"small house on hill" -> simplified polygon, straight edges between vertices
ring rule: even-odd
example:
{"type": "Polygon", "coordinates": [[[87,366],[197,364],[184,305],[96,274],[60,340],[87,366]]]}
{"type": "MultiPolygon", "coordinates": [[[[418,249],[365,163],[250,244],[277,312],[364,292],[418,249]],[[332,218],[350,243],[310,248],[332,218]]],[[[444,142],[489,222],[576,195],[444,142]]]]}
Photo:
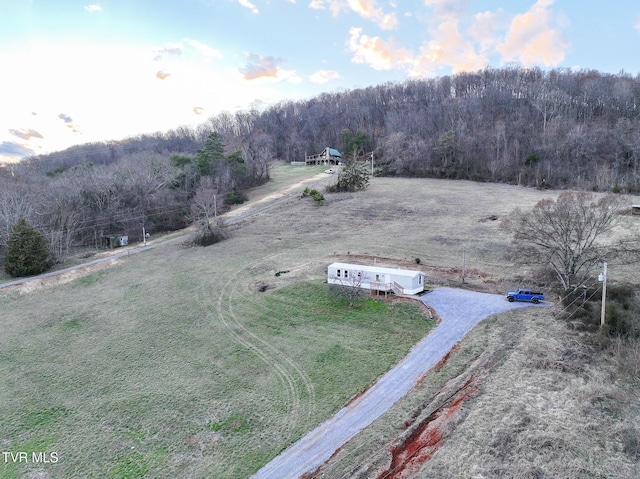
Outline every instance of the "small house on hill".
{"type": "Polygon", "coordinates": [[[424,280],[425,274],[419,271],[382,267],[375,265],[371,266],[346,263],[333,263],[328,266],[327,273],[327,283],[330,284],[354,286],[356,285],[363,289],[368,289],[374,291],[393,292],[397,294],[413,295],[424,291],[424,280]]]}
{"type": "MultiPolygon", "coordinates": [[[[337,150],[329,147],[326,147],[321,153],[314,155],[306,156],[304,163],[306,165],[337,165],[342,162],[342,157],[341,153],[337,150]]],[[[300,161],[295,163],[301,163],[300,161]]]]}

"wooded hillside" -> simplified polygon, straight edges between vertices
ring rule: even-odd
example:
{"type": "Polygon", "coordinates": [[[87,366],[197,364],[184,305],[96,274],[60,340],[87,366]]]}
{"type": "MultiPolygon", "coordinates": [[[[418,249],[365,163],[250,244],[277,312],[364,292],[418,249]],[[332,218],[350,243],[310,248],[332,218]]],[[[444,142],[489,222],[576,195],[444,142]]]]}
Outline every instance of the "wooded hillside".
{"type": "Polygon", "coordinates": [[[275,160],[296,161],[330,146],[349,156],[355,146],[360,153],[374,151],[377,174],[445,178],[514,183],[530,186],[608,191],[640,192],[640,77],[623,74],[613,75],[590,71],[524,69],[512,67],[429,79],[392,83],[351,91],[327,93],[306,101],[284,101],[261,112],[221,113],[196,128],[180,127],[173,130],[116,141],[79,145],[57,153],[25,159],[19,164],[0,169],[0,248],[5,244],[10,228],[21,216],[46,233],[56,255],[63,258],[72,243],[93,244],[99,235],[146,227],[148,231],[178,228],[193,220],[192,207],[197,198],[237,198],[237,191],[268,180],[270,163],[275,160]]]}

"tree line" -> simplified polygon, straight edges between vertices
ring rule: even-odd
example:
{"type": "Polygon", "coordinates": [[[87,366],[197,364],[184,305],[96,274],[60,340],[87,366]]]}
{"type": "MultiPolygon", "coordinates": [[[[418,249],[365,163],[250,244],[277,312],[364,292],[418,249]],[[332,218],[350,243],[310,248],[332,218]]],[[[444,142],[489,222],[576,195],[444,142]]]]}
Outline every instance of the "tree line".
{"type": "Polygon", "coordinates": [[[141,241],[144,234],[178,229],[203,218],[203,197],[215,204],[212,215],[223,213],[231,204],[244,202],[243,190],[268,180],[270,163],[228,148],[218,132],[210,132],[199,149],[191,154],[149,150],[143,150],[125,153],[113,160],[95,163],[87,160],[96,158],[103,150],[93,150],[86,145],[71,150],[86,148],[89,154],[60,162],[61,153],[53,154],[50,164],[45,157],[28,159],[10,168],[2,168],[0,180],[0,261],[11,255],[12,238],[21,237],[18,233],[28,227],[43,235],[50,252],[44,263],[64,262],[74,246],[105,247],[114,245],[104,240],[115,234],[129,236],[130,241],[141,241]]]}
{"type": "Polygon", "coordinates": [[[168,230],[183,227],[203,210],[224,208],[225,199],[242,202],[242,190],[268,180],[271,162],[300,160],[327,147],[337,148],[350,158],[373,152],[377,175],[428,177],[511,183],[531,186],[636,193],[640,192],[640,78],[623,73],[615,75],[594,71],[550,70],[508,67],[427,79],[417,79],[347,91],[325,93],[309,100],[281,102],[262,111],[221,112],[195,128],[182,126],[166,132],[140,135],[123,140],[78,145],[56,153],[31,157],[0,171],[0,251],[6,246],[10,229],[21,217],[44,233],[56,258],[64,258],[74,244],[97,245],[103,233],[168,230]]]}

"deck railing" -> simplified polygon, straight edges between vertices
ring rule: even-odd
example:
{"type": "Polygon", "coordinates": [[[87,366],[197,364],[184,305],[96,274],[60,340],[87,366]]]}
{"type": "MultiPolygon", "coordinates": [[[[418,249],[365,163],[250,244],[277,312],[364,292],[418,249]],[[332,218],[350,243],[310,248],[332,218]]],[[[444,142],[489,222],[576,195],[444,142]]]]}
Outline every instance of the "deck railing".
{"type": "Polygon", "coordinates": [[[374,281],[370,282],[370,289],[374,290],[383,291],[390,291],[394,288],[393,287],[391,283],[386,283],[378,281],[374,281]]]}
{"type": "Polygon", "coordinates": [[[393,282],[393,284],[392,288],[395,294],[404,294],[404,290],[403,286],[396,282],[393,282]]]}

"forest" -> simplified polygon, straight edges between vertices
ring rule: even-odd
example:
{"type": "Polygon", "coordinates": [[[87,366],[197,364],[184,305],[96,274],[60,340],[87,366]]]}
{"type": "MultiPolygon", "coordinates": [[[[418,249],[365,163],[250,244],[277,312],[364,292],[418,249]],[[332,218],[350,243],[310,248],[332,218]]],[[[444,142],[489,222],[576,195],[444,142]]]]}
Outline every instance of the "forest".
{"type": "Polygon", "coordinates": [[[170,131],[134,136],[122,140],[78,145],[59,152],[28,158],[0,169],[0,259],[5,249],[12,226],[22,218],[45,235],[55,261],[63,261],[74,246],[101,246],[104,234],[129,234],[134,242],[141,239],[143,229],[149,233],[178,229],[198,219],[212,201],[221,212],[228,204],[242,201],[243,190],[269,180],[270,166],[276,161],[299,161],[328,147],[339,149],[345,157],[375,158],[375,175],[443,178],[508,183],[535,187],[640,193],[640,76],[560,69],[547,71],[512,66],[426,79],[416,79],[347,91],[331,92],[303,101],[283,101],[261,111],[222,112],[196,127],[179,126],[170,131]]]}

